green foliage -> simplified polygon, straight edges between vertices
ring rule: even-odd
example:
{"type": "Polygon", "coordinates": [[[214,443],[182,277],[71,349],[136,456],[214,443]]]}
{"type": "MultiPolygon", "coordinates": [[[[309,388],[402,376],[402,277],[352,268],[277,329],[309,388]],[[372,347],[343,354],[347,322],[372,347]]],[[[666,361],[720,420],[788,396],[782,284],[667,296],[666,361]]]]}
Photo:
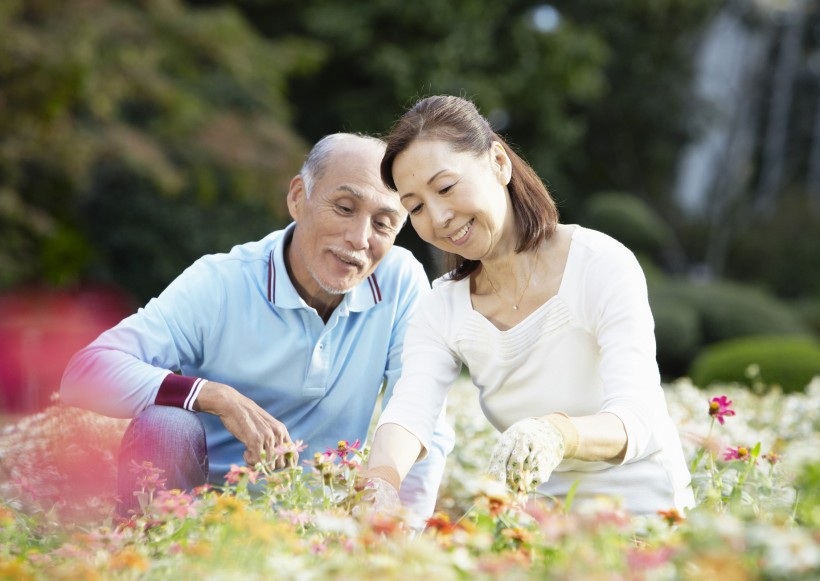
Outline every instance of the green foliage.
{"type": "Polygon", "coordinates": [[[308,42],[284,39],[276,43],[260,40],[234,9],[190,11],[175,0],[99,2],[72,0],[64,2],[6,2],[0,16],[0,227],[5,232],[0,247],[0,285],[5,287],[28,280],[46,280],[54,284],[69,284],[88,276],[114,279],[146,299],[170,280],[161,263],[172,262],[167,271],[179,272],[193,257],[270,230],[285,220],[283,192],[305,153],[305,144],[289,129],[290,112],[285,93],[287,77],[313,68],[322,53],[308,42]],[[110,261],[119,251],[140,265],[129,272],[110,261]],[[235,205],[248,220],[221,219],[222,212],[235,205]],[[115,252],[104,245],[115,238],[122,246],[115,252]],[[151,212],[128,212],[139,207],[152,208],[151,212]],[[193,226],[208,233],[191,232],[193,226]]]}
{"type": "Polygon", "coordinates": [[[601,231],[617,239],[637,254],[644,254],[658,259],[664,248],[670,243],[671,231],[660,216],[645,202],[636,196],[623,192],[598,192],[587,200],[583,217],[584,224],[591,228],[601,231]]]}
{"type": "Polygon", "coordinates": [[[820,210],[813,205],[809,197],[801,192],[793,192],[781,198],[777,207],[770,215],[744,225],[730,249],[726,265],[726,275],[738,281],[753,281],[763,285],[781,297],[820,296],[820,241],[820,210]]]}
{"type": "Polygon", "coordinates": [[[567,0],[553,3],[565,17],[589,30],[608,48],[611,55],[604,70],[606,86],[601,98],[585,107],[580,113],[586,124],[582,157],[572,161],[571,184],[580,193],[609,189],[630,191],[647,200],[668,218],[674,218],[674,202],[668,195],[670,178],[674,173],[681,147],[695,133],[693,119],[700,119],[704,106],[691,96],[692,57],[703,26],[725,2],[718,0],[587,0],[582,2],[567,0]]]}
{"type": "Polygon", "coordinates": [[[820,336],[820,297],[816,298],[806,298],[795,302],[792,306],[802,319],[814,332],[818,336],[820,336]]]}
{"type": "Polygon", "coordinates": [[[692,360],[702,345],[700,318],[698,311],[693,305],[661,297],[657,299],[653,299],[651,305],[655,323],[655,334],[657,350],[657,358],[660,370],[665,377],[679,377],[684,374],[692,360]]]}
{"type": "Polygon", "coordinates": [[[722,281],[707,283],[695,283],[675,277],[663,278],[654,277],[649,283],[649,298],[655,321],[655,330],[659,366],[664,377],[679,377],[687,372],[695,355],[708,345],[733,338],[758,335],[807,335],[811,332],[794,309],[776,298],[750,286],[722,281]]]}
{"type": "Polygon", "coordinates": [[[363,3],[342,3],[331,0],[315,0],[311,2],[246,0],[240,3],[252,22],[271,39],[292,34],[321,43],[328,55],[317,72],[294,79],[292,87],[296,126],[313,139],[333,128],[343,127],[384,134],[403,110],[421,96],[439,93],[459,94],[473,99],[485,115],[519,148],[544,178],[555,184],[567,184],[563,177],[566,162],[576,154],[586,132],[585,120],[576,112],[599,101],[606,82],[602,70],[612,53],[589,25],[566,20],[551,33],[540,32],[533,24],[534,1],[504,0],[489,2],[482,0],[381,0],[363,3]]]}
{"type": "Polygon", "coordinates": [[[798,522],[805,526],[820,528],[820,462],[816,461],[804,466],[795,483],[799,501],[797,506],[796,517],[798,522]]]}
{"type": "Polygon", "coordinates": [[[706,386],[714,382],[758,383],[762,381],[770,385],[780,385],[785,392],[803,391],[814,376],[820,375],[820,342],[810,338],[773,336],[743,338],[725,341],[705,348],[694,361],[690,370],[690,375],[695,385],[706,386]]]}
{"type": "Polygon", "coordinates": [[[650,290],[650,301],[654,304],[661,301],[672,301],[694,307],[699,315],[702,343],[709,344],[724,340],[748,335],[779,334],[789,335],[810,333],[795,312],[787,304],[764,292],[750,286],[724,281],[704,283],[691,282],[671,277],[665,282],[653,286],[650,290]]]}
{"type": "MultiPolygon", "coordinates": [[[[722,2],[718,0],[601,0],[545,3],[538,0],[380,0],[346,3],[329,0],[241,0],[234,2],[266,37],[277,39],[292,36],[321,44],[327,57],[315,72],[295,77],[290,84],[295,124],[301,133],[313,140],[332,129],[345,128],[384,134],[400,113],[419,97],[440,92],[468,96],[543,177],[558,200],[566,222],[577,221],[586,193],[610,188],[631,191],[662,206],[680,149],[690,134],[690,84],[692,47],[704,22],[722,2]],[[536,27],[537,10],[554,7],[559,18],[555,29],[536,27]]],[[[412,236],[402,243],[415,250],[424,247],[412,236]]],[[[187,0],[193,4],[228,4],[222,0],[187,0]]]]}

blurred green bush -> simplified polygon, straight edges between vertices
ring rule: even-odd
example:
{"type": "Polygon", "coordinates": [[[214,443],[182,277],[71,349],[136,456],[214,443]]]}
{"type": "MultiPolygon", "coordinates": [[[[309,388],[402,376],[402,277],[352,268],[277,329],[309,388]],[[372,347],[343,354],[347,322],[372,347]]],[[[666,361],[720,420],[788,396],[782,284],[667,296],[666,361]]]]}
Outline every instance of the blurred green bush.
{"type": "Polygon", "coordinates": [[[741,337],[765,335],[811,335],[811,330],[803,321],[796,311],[787,304],[768,294],[753,287],[723,281],[697,283],[675,278],[652,277],[649,284],[649,298],[654,317],[659,366],[664,377],[680,376],[687,372],[695,356],[706,346],[723,341],[741,337]]]}
{"type": "Polygon", "coordinates": [[[583,215],[584,225],[607,234],[620,241],[638,255],[643,255],[658,259],[671,239],[671,230],[659,215],[645,202],[636,196],[625,192],[607,191],[593,194],[587,201],[583,215]]]}
{"type": "Polygon", "coordinates": [[[705,387],[714,382],[733,382],[750,384],[779,385],[786,393],[804,390],[814,376],[820,376],[820,342],[809,337],[759,336],[729,340],[705,348],[697,357],[692,364],[689,375],[696,385],[705,387]]]}

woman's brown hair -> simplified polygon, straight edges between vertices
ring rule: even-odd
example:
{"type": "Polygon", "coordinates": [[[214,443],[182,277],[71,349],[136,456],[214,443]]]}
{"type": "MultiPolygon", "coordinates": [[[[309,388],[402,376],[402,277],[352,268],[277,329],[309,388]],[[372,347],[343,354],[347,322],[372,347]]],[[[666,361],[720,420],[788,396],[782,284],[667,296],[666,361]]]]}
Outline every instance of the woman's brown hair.
{"type": "MultiPolygon", "coordinates": [[[[491,127],[472,102],[456,96],[432,96],[420,100],[399,119],[386,139],[387,147],[380,168],[382,181],[393,190],[397,189],[393,179],[392,170],[395,158],[415,141],[421,139],[446,141],[455,152],[469,152],[478,157],[491,149],[493,141],[499,142],[504,148],[512,163],[511,179],[508,186],[518,237],[515,252],[531,250],[552,236],[558,223],[558,210],[545,185],[529,164],[516,154],[512,149],[491,127]]],[[[480,261],[466,259],[458,255],[448,254],[447,263],[451,278],[458,280],[465,278],[478,268],[480,261]]]]}

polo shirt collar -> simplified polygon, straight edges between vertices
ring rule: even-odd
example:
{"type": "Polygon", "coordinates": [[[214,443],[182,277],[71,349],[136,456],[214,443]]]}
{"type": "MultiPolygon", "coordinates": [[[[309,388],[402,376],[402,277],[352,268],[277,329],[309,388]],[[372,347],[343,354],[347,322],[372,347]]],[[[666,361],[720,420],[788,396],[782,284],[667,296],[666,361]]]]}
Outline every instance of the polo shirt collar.
{"type": "MultiPolygon", "coordinates": [[[[280,308],[296,309],[301,308],[310,308],[304,300],[299,296],[289,277],[284,259],[284,250],[287,243],[291,238],[297,223],[293,222],[282,231],[280,236],[276,237],[268,256],[267,275],[267,295],[268,301],[280,308]]],[[[349,311],[358,312],[365,311],[380,303],[383,299],[382,291],[379,280],[379,266],[376,271],[361,283],[345,294],[341,303],[337,308],[340,315],[346,315],[349,311]]]]}

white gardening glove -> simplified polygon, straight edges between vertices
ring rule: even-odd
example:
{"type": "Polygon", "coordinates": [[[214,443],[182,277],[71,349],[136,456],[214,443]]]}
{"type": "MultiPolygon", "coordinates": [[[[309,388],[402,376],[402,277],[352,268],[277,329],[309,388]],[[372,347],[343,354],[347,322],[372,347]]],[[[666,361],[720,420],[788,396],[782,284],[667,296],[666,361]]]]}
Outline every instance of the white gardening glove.
{"type": "Polygon", "coordinates": [[[505,483],[514,492],[531,492],[540,484],[547,481],[555,468],[564,458],[565,446],[564,437],[557,427],[547,419],[527,418],[515,423],[504,431],[492,452],[489,469],[490,477],[505,483]]]}

